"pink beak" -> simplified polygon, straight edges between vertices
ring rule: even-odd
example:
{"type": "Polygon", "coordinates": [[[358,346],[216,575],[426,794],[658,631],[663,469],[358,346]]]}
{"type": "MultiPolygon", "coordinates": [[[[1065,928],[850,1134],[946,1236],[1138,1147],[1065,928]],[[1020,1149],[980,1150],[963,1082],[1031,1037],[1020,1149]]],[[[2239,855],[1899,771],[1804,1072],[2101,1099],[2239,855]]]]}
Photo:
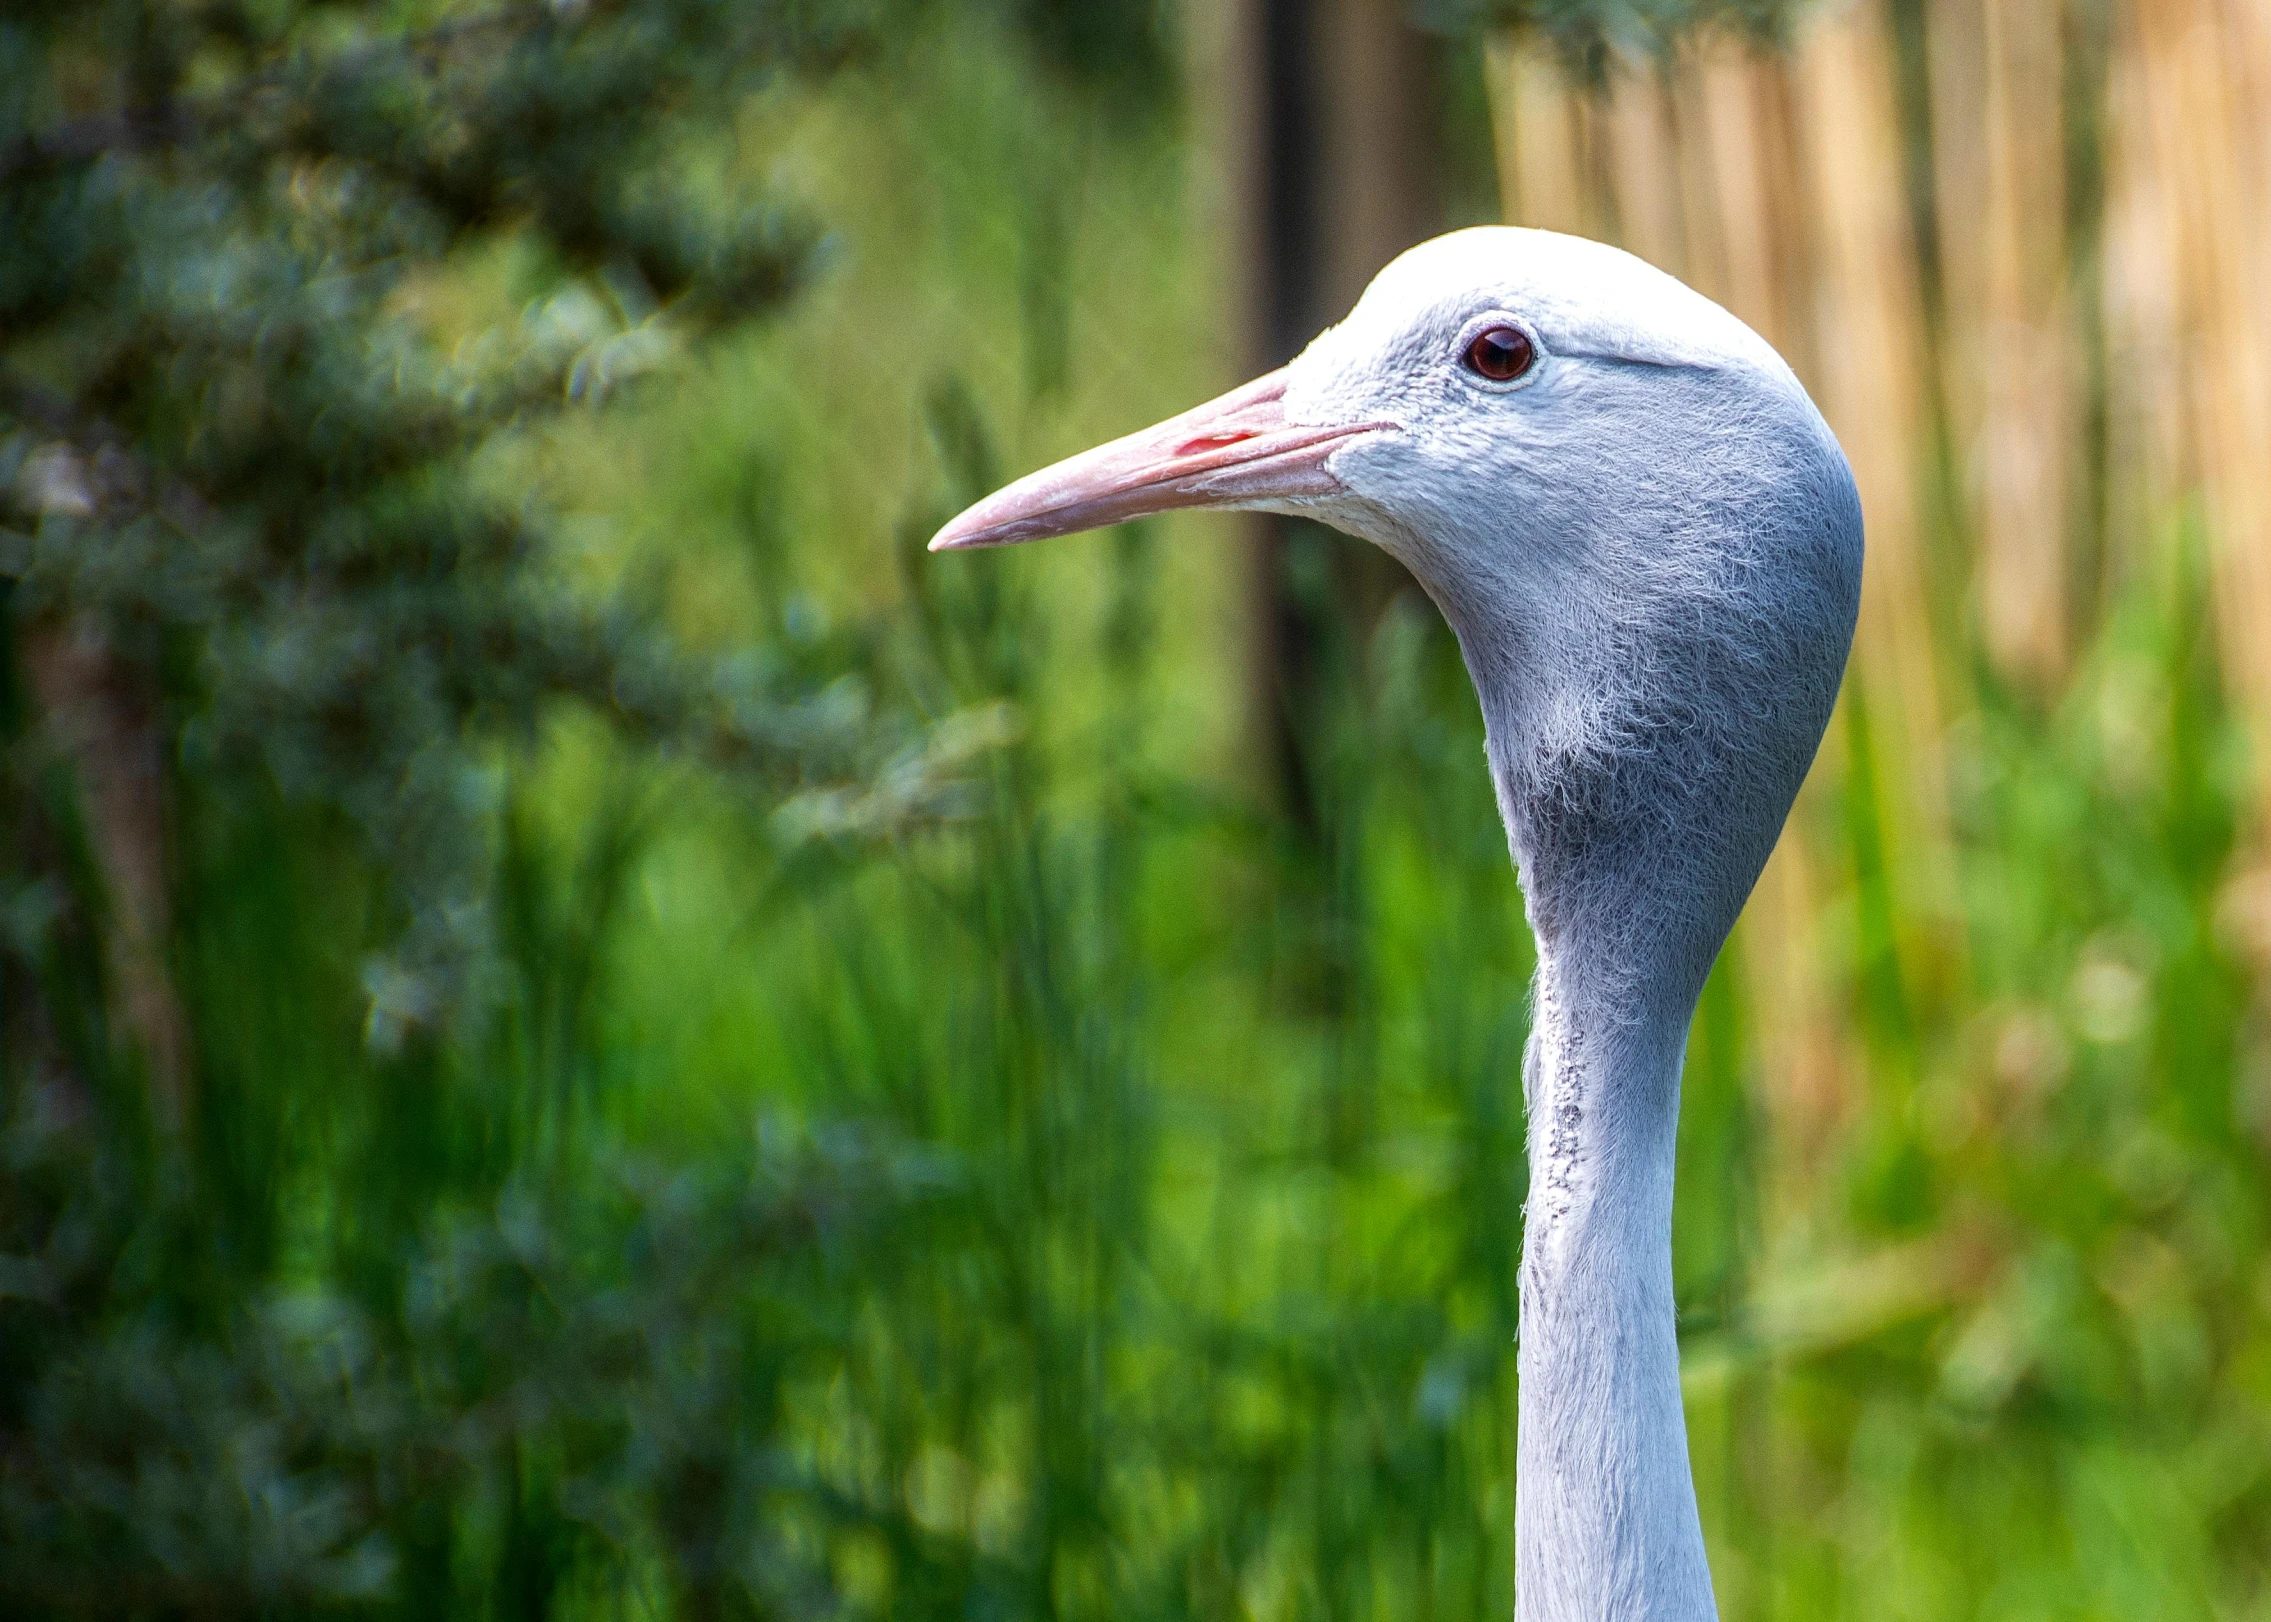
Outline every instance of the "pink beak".
{"type": "Polygon", "coordinates": [[[982,500],[948,524],[928,543],[933,551],[1001,545],[1070,534],[1178,508],[1235,508],[1294,498],[1331,496],[1344,488],[1327,467],[1331,454],[1351,438],[1389,425],[1295,426],[1284,413],[1285,373],[1280,369],[1170,420],[1035,472],[982,500]]]}

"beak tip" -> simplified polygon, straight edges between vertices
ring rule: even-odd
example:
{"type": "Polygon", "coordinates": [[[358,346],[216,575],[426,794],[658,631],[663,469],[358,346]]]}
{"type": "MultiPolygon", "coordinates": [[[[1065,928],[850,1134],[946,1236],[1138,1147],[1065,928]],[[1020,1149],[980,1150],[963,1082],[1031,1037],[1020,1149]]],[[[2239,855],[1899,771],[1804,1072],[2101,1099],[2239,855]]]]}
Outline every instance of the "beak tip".
{"type": "Polygon", "coordinates": [[[939,530],[927,544],[927,551],[934,553],[990,548],[1025,538],[1031,530],[1014,520],[986,519],[980,514],[984,504],[958,516],[939,530]]]}

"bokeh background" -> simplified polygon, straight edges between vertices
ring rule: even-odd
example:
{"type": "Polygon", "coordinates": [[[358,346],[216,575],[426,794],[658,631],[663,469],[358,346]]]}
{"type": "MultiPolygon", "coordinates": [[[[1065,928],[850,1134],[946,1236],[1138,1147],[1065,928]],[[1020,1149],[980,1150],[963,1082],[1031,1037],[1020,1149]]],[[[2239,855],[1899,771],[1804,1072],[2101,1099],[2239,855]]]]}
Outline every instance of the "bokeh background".
{"type": "Polygon", "coordinates": [[[1687,1061],[1675,1256],[1695,1472],[1727,1617],[2246,1619],[2271,1603],[2271,29],[2258,0],[1444,0],[556,0],[0,0],[0,1609],[27,1616],[1438,1619],[1509,1614],[1526,935],[1456,649],[1410,582],[1353,543],[1282,522],[1183,516],[1011,553],[925,558],[934,526],[1003,477],[1185,406],[1296,350],[1397,248],[1445,226],[1506,217],[1619,240],[1729,304],[1788,354],[1843,438],[1865,495],[1871,552],[1857,655],[1813,780],[1704,998],[1687,1061]]]}

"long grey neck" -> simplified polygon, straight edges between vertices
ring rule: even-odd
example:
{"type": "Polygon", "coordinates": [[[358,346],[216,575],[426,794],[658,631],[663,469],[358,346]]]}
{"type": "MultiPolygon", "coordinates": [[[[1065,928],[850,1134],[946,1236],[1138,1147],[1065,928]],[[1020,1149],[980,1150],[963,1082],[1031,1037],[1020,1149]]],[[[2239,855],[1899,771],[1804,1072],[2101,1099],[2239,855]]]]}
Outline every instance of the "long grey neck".
{"type": "MultiPolygon", "coordinates": [[[[1483,706],[1492,774],[1539,948],[1533,1035],[1526,1061],[1530,1179],[1521,1286],[1516,1513],[1517,1622],[1713,1622],[1716,1614],[1685,1441],[1671,1264],[1671,1223],[1681,1064],[1689,1021],[1712,962],[1767,857],[1826,720],[1852,620],[1850,590],[1818,615],[1784,614],[1732,587],[1703,608],[1636,564],[1637,594],[1565,589],[1443,589],[1438,599],[1456,632],[1483,706]]],[[[1615,535],[1579,530],[1553,537],[1566,566],[1621,544],[1615,535]]],[[[1662,528],[1666,556],[1719,516],[1694,512],[1662,528]]],[[[1778,552],[1774,580],[1805,579],[1803,549],[1778,552]]],[[[1726,538],[1730,555],[1749,556],[1740,532],[1726,538]]]]}
{"type": "Polygon", "coordinates": [[[1624,1000],[1541,941],[1533,1033],[1526,1059],[1530,1181],[1521,1283],[1516,1511],[1517,1622],[1700,1622],[1717,1617],[1688,1459],[1680,1385],[1670,1247],[1679,1081],[1689,1007],[1651,1013],[1617,1005],[1624,1000]]]}

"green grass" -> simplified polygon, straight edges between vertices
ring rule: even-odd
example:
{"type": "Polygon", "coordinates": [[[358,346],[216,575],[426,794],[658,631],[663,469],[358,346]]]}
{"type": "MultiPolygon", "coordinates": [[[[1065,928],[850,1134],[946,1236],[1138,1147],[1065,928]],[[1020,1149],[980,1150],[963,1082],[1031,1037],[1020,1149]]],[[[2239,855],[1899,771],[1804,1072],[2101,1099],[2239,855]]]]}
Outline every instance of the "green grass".
{"type": "MultiPolygon", "coordinates": [[[[380,927],[344,833],[267,799],[188,794],[179,971],[203,1063],[200,1122],[186,1150],[142,1129],[136,1077],[88,1012],[86,1106],[16,1075],[8,1139],[7,1426],[0,1583],[14,1614],[1448,1619],[1509,1614],[1526,935],[1456,650],[1416,595],[1350,634],[1313,736],[1323,831],[1311,841],[1270,816],[1240,755],[1240,562],[1225,524],[1185,521],[1019,553],[926,560],[920,538],[994,477],[1165,412],[1215,386],[1221,297],[1171,130],[1107,126],[975,24],[928,34],[829,88],[751,110],[793,136],[790,176],[840,234],[828,274],[783,325],[524,456],[589,544],[567,567],[653,579],[659,608],[694,640],[848,669],[880,703],[1015,718],[1013,740],[975,754],[960,816],[880,838],[837,834],[562,716],[530,757],[496,763],[495,1013],[445,1041],[367,1042],[360,958],[380,927]]],[[[1951,629],[1952,916],[1919,877],[1938,857],[1884,811],[1890,774],[1855,686],[1796,819],[1840,1095],[1811,1112],[1792,1103],[1756,918],[1713,976],[1690,1050],[1675,1244],[1699,1489],[1729,1618],[2230,1618],[2271,1616],[2271,1093],[2241,869],[2253,782],[2207,628],[2197,533],[2147,537],[2069,691],[2045,706],[1999,693],[1951,629]]],[[[59,989],[101,978],[68,941],[42,970],[59,989]]]]}

